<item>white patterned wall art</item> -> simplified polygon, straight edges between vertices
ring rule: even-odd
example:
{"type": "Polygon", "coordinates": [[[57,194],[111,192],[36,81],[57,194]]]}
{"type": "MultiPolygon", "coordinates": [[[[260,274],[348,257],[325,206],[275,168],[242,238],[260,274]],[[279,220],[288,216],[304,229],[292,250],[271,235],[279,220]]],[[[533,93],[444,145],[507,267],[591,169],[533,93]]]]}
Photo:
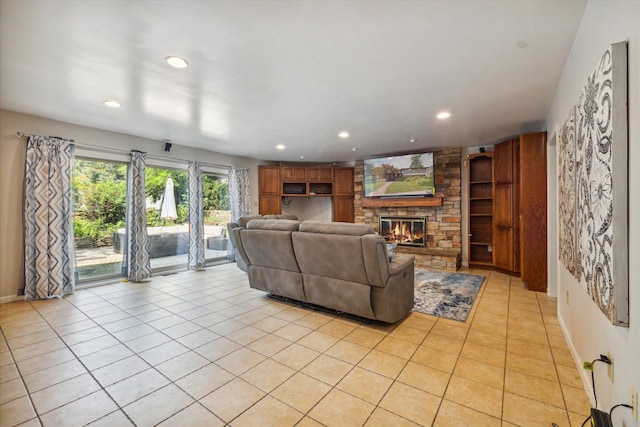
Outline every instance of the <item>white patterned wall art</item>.
{"type": "Polygon", "coordinates": [[[559,259],[573,276],[579,279],[579,271],[576,260],[576,231],[575,227],[576,211],[576,173],[575,150],[575,106],[573,106],[562,124],[558,126],[556,130],[558,151],[558,198],[561,202],[559,206],[559,259]]]}
{"type": "Polygon", "coordinates": [[[589,77],[579,96],[575,111],[576,207],[575,229],[576,233],[576,254],[578,278],[582,277],[588,293],[601,310],[614,325],[629,326],[628,241],[628,189],[627,58],[627,42],[610,45],[589,77]]]}

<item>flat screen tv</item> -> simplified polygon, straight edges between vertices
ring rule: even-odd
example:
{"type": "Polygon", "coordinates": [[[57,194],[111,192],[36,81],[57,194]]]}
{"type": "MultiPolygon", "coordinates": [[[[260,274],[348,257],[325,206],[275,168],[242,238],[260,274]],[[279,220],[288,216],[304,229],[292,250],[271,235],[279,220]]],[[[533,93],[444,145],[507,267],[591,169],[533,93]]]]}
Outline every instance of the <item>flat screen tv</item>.
{"type": "Polygon", "coordinates": [[[433,153],[427,152],[425,153],[411,154],[383,157],[364,160],[364,185],[365,197],[426,197],[435,195],[433,153]]]}

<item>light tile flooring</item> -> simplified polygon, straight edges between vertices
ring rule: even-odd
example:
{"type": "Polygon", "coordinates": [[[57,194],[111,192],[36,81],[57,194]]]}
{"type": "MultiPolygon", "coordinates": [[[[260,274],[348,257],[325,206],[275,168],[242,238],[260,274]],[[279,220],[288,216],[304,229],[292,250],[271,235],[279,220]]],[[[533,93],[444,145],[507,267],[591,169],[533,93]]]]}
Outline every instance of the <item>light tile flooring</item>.
{"type": "Polygon", "coordinates": [[[590,405],[556,317],[556,300],[541,294],[527,291],[517,279],[496,272],[472,271],[489,276],[466,323],[414,313],[398,325],[367,324],[273,300],[249,288],[246,276],[233,263],[196,272],[157,277],[144,284],[124,283],[79,290],[63,299],[5,304],[0,307],[0,321],[3,337],[0,343],[0,426],[64,426],[246,426],[467,426],[580,426],[590,405]]]}

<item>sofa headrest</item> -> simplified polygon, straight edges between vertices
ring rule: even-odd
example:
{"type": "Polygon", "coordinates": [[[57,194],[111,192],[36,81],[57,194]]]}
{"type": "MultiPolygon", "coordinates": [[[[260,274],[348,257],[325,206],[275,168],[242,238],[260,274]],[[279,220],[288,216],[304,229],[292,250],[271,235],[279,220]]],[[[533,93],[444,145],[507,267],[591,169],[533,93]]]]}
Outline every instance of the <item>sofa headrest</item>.
{"type": "Polygon", "coordinates": [[[293,214],[280,214],[274,215],[270,214],[272,215],[266,215],[265,214],[264,219],[283,219],[294,220],[298,220],[297,216],[293,214]]]}
{"type": "Polygon", "coordinates": [[[262,219],[262,215],[252,215],[250,216],[245,216],[238,218],[237,222],[238,226],[244,228],[246,227],[248,222],[255,219],[262,219]]]}
{"type": "Polygon", "coordinates": [[[253,219],[247,223],[247,229],[271,230],[284,231],[297,231],[299,227],[300,222],[296,220],[278,219],[253,219]]]}
{"type": "Polygon", "coordinates": [[[304,232],[327,234],[334,234],[360,236],[370,234],[375,234],[374,230],[370,225],[364,224],[359,224],[336,222],[310,221],[306,221],[300,224],[299,231],[304,232]]]}

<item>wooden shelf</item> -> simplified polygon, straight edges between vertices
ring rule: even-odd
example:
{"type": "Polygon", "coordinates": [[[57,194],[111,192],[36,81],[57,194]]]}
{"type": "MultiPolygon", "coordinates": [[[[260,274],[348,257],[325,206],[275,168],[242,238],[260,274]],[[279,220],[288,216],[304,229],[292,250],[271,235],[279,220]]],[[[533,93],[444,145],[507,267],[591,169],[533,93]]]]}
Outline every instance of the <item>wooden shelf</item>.
{"type": "Polygon", "coordinates": [[[368,198],[366,197],[362,198],[362,207],[411,207],[415,206],[422,207],[439,207],[443,205],[443,198],[438,196],[433,197],[415,198],[368,198]]]}

